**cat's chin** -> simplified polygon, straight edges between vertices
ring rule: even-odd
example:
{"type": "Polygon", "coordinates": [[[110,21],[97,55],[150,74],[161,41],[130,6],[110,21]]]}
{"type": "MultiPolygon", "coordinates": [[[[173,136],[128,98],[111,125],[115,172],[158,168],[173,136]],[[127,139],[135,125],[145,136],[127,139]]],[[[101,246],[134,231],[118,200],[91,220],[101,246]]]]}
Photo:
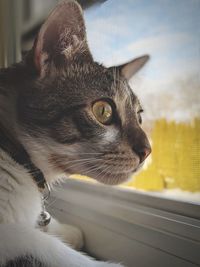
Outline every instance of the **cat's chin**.
{"type": "Polygon", "coordinates": [[[57,168],[58,170],[62,170],[66,177],[68,177],[75,174],[79,174],[83,176],[87,176],[100,183],[108,185],[118,185],[126,182],[131,179],[133,174],[134,174],[141,168],[142,164],[134,164],[137,166],[129,166],[129,169],[122,170],[122,168],[116,168],[111,171],[105,171],[107,170],[98,166],[90,165],[88,164],[84,166],[86,168],[66,168],[66,164],[59,162],[60,163],[58,166],[58,160],[57,162],[57,168]]]}
{"type": "Polygon", "coordinates": [[[118,173],[120,174],[113,173],[109,173],[105,175],[101,176],[96,175],[90,176],[93,179],[99,182],[100,183],[113,186],[115,185],[119,185],[127,182],[132,179],[133,175],[139,172],[140,171],[143,164],[140,164],[139,166],[130,172],[118,173]]]}
{"type": "Polygon", "coordinates": [[[113,186],[116,185],[118,185],[126,182],[130,179],[131,175],[131,174],[124,173],[124,174],[117,175],[113,174],[112,176],[112,174],[101,177],[100,176],[96,178],[97,177],[90,177],[92,178],[100,183],[113,186]]]}

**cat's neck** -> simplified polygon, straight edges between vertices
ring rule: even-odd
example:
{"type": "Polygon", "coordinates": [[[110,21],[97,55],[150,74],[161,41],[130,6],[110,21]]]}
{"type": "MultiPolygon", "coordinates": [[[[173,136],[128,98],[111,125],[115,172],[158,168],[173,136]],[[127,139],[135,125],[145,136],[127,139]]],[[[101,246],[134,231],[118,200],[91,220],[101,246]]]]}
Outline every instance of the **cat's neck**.
{"type": "Polygon", "coordinates": [[[1,80],[0,87],[0,148],[10,156],[16,162],[22,166],[31,173],[36,173],[33,178],[34,180],[40,188],[44,188],[45,179],[42,173],[32,162],[29,155],[17,137],[16,106],[17,97],[17,93],[12,85],[15,81],[17,74],[15,71],[18,68],[11,68],[0,70],[0,82],[1,80]]]}
{"type": "Polygon", "coordinates": [[[20,142],[19,142],[11,135],[10,135],[8,131],[6,131],[4,127],[0,124],[0,148],[5,152],[17,163],[24,167],[30,174],[35,174],[33,175],[32,175],[33,181],[34,180],[39,188],[43,189],[45,185],[45,179],[42,172],[33,164],[30,158],[30,157],[20,142]]]}

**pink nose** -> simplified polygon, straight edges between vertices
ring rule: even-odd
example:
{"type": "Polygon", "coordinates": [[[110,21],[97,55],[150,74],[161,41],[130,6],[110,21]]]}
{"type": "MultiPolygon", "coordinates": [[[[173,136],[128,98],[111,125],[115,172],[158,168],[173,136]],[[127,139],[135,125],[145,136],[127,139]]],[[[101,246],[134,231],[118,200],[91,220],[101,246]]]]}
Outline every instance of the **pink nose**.
{"type": "Polygon", "coordinates": [[[148,157],[151,152],[151,147],[149,146],[147,147],[145,147],[139,151],[137,151],[137,153],[140,159],[140,163],[141,163],[148,157]]]}

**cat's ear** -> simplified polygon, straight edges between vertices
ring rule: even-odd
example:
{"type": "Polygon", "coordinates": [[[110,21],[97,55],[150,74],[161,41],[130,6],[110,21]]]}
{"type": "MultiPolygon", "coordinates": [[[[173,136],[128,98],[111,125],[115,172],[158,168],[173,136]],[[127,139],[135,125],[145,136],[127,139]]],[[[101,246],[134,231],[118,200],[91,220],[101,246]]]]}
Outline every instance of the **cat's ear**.
{"type": "Polygon", "coordinates": [[[149,55],[144,55],[142,56],[137,58],[127,63],[117,67],[119,70],[122,76],[123,76],[128,80],[138,71],[142,68],[149,59],[150,58],[149,55]]]}
{"type": "Polygon", "coordinates": [[[81,7],[73,0],[69,0],[59,3],[49,16],[44,24],[43,24],[35,41],[33,50],[34,56],[34,63],[37,70],[40,73],[44,72],[48,67],[53,62],[55,66],[61,62],[81,60],[88,61],[93,60],[87,44],[85,27],[84,20],[81,7]]]}

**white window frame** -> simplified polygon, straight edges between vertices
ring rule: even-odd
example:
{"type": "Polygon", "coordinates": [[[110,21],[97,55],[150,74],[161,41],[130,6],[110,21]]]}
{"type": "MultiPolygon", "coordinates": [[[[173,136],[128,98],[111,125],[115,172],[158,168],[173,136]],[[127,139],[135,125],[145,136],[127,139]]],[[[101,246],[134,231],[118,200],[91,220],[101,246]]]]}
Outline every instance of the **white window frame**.
{"type": "Polygon", "coordinates": [[[97,184],[69,179],[63,184],[57,187],[53,190],[49,209],[54,216],[58,218],[61,222],[76,225],[82,229],[85,235],[85,250],[94,256],[100,259],[118,261],[123,262],[126,266],[149,267],[157,266],[168,267],[187,267],[200,266],[200,205],[186,202],[162,198],[146,193],[138,192],[135,190],[128,190],[118,187],[113,187],[97,184]]]}

